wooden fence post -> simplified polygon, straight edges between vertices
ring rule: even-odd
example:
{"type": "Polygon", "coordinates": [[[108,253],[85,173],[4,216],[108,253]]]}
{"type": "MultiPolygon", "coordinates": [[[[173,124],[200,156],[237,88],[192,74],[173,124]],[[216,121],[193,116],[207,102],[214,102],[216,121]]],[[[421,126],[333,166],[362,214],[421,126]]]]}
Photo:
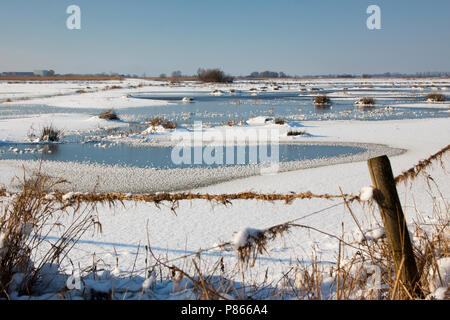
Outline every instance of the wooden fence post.
{"type": "Polygon", "coordinates": [[[392,169],[388,158],[385,154],[384,156],[373,158],[368,160],[368,165],[371,177],[375,189],[374,197],[379,207],[380,212],[384,224],[386,236],[390,246],[392,255],[397,273],[401,267],[400,279],[405,285],[413,296],[420,297],[424,296],[418,284],[419,275],[408,230],[398,195],[392,169]]]}

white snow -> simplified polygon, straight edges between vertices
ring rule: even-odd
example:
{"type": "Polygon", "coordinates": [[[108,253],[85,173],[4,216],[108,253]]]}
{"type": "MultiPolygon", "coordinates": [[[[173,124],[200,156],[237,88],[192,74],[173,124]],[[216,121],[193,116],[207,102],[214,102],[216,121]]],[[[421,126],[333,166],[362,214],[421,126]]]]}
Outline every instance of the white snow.
{"type": "MultiPolygon", "coordinates": [[[[56,84],[60,87],[64,88],[63,92],[56,90],[49,89],[46,95],[39,94],[43,84],[37,83],[31,83],[26,85],[20,84],[3,84],[0,88],[8,89],[14,92],[20,88],[24,92],[12,98],[22,98],[18,100],[14,100],[10,102],[6,101],[0,104],[0,106],[16,106],[43,105],[54,107],[68,108],[91,109],[116,109],[136,107],[165,106],[170,103],[160,100],[136,99],[129,97],[130,92],[135,94],[138,93],[151,91],[148,86],[154,84],[154,82],[141,81],[147,86],[129,89],[129,85],[136,85],[135,81],[130,79],[121,83],[117,81],[111,81],[103,82],[102,85],[95,89],[99,90],[92,93],[93,89],[86,89],[86,93],[78,93],[74,90],[68,88],[73,87],[73,83],[69,81],[56,84]],[[107,87],[117,86],[121,89],[100,90],[107,87]],[[57,95],[61,93],[65,95],[57,95]]],[[[11,98],[7,96],[5,94],[5,98],[11,98]]]]}
{"type": "Polygon", "coordinates": [[[46,194],[44,198],[46,200],[50,200],[50,201],[55,199],[55,197],[53,193],[48,193],[50,194],[46,194]]]}
{"type": "Polygon", "coordinates": [[[245,228],[243,229],[242,229],[237,232],[233,233],[232,240],[232,244],[235,249],[237,249],[250,245],[256,240],[257,240],[260,234],[264,231],[252,228],[245,228]]]}
{"type": "Polygon", "coordinates": [[[4,232],[0,232],[0,260],[5,256],[8,251],[8,247],[6,242],[6,238],[7,236],[4,232]]]}
{"type": "Polygon", "coordinates": [[[269,123],[273,123],[275,119],[272,117],[267,117],[259,116],[257,117],[251,118],[246,121],[247,124],[252,125],[265,125],[269,123]]]}
{"type": "Polygon", "coordinates": [[[391,107],[396,108],[420,108],[429,109],[449,109],[450,107],[450,103],[406,103],[402,104],[395,104],[391,105],[391,107]]]}
{"type": "Polygon", "coordinates": [[[190,97],[183,97],[182,101],[185,102],[194,102],[194,98],[190,97]]]}
{"type": "Polygon", "coordinates": [[[142,284],[142,288],[144,292],[146,292],[150,289],[154,287],[156,282],[156,279],[152,274],[149,278],[145,279],[145,280],[142,284]]]}
{"type": "Polygon", "coordinates": [[[65,194],[64,195],[62,198],[63,201],[68,201],[72,199],[75,195],[80,194],[76,192],[69,192],[65,194]]]}
{"type": "Polygon", "coordinates": [[[366,186],[361,189],[359,196],[360,200],[365,201],[369,201],[373,200],[374,187],[370,186],[366,186]]]}
{"type": "Polygon", "coordinates": [[[450,287],[450,257],[445,257],[437,260],[436,265],[437,263],[437,271],[433,263],[430,267],[430,276],[429,274],[430,291],[434,291],[441,287],[450,287]]]}
{"type": "Polygon", "coordinates": [[[447,297],[447,293],[449,289],[448,286],[446,287],[441,287],[437,288],[434,292],[430,293],[427,297],[427,299],[445,300],[447,297]]]}
{"type": "Polygon", "coordinates": [[[75,134],[85,131],[128,126],[128,124],[120,121],[112,121],[101,119],[97,116],[92,116],[84,114],[43,114],[43,115],[12,119],[4,119],[0,120],[0,142],[24,142],[29,141],[29,134],[32,133],[39,134],[43,127],[50,125],[57,129],[61,130],[65,134],[75,134]]]}
{"type": "Polygon", "coordinates": [[[375,242],[384,237],[385,237],[385,232],[384,228],[380,227],[379,228],[375,228],[370,230],[363,230],[363,234],[360,236],[359,241],[361,243],[365,241],[373,241],[375,242]]]}

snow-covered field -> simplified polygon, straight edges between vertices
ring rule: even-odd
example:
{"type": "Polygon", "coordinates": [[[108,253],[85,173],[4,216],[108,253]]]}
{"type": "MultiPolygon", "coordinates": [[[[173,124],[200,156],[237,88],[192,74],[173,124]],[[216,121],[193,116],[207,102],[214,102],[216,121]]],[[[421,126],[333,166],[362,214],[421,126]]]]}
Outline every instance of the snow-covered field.
{"type": "MultiPolygon", "coordinates": [[[[43,163],[44,172],[74,181],[75,186],[84,180],[94,182],[101,176],[110,178],[108,191],[113,191],[114,183],[124,184],[183,185],[181,189],[195,193],[224,194],[250,191],[268,193],[312,192],[318,194],[360,193],[361,188],[372,185],[365,159],[383,153],[389,153],[395,176],[449,144],[450,122],[449,118],[436,118],[372,121],[341,120],[319,121],[308,121],[280,126],[254,118],[241,128],[247,130],[257,127],[276,128],[280,133],[277,139],[284,142],[354,143],[387,147],[346,161],[326,160],[271,174],[238,174],[234,171],[224,172],[214,182],[215,172],[200,169],[169,174],[155,173],[150,169],[116,168],[108,169],[79,164],[43,163]],[[191,188],[183,175],[190,175],[196,180],[205,179],[205,186],[191,188]],[[292,137],[285,136],[288,130],[305,130],[309,135],[292,137]]],[[[162,258],[172,259],[233,239],[233,233],[247,228],[262,229],[319,211],[339,202],[319,199],[296,200],[290,204],[265,202],[254,200],[235,200],[228,206],[210,204],[202,200],[181,201],[174,215],[170,206],[128,202],[111,208],[107,205],[99,207],[98,213],[102,228],[102,234],[86,234],[71,251],[70,258],[76,266],[88,267],[95,259],[100,267],[113,273],[103,272],[103,278],[86,278],[86,286],[103,292],[111,289],[113,279],[118,276],[123,279],[114,283],[118,292],[141,290],[145,276],[147,253],[143,248],[150,241],[153,252],[162,258]],[[132,273],[134,280],[127,278],[132,273]]],[[[84,108],[93,109],[162,108],[172,102],[130,98],[126,95],[142,92],[163,91],[169,92],[229,90],[230,86],[189,83],[173,86],[147,81],[143,87],[107,90],[88,93],[69,93],[85,88],[88,84],[60,83],[38,84],[0,84],[0,108],[42,105],[61,108],[59,113],[0,120],[0,141],[20,143],[25,142],[31,127],[38,128],[52,123],[70,135],[126,126],[123,122],[108,121],[82,112],[84,108]],[[81,109],[79,114],[64,114],[64,107],[81,109]]],[[[313,250],[324,264],[332,264],[336,259],[339,241],[329,236],[303,229],[293,229],[283,238],[270,243],[267,252],[257,259],[254,267],[247,274],[249,282],[260,281],[266,276],[277,279],[299,261],[309,264],[313,250]]],[[[280,90],[288,92],[317,87],[323,90],[335,90],[329,96],[343,97],[342,87],[357,97],[369,95],[415,95],[438,91],[448,97],[450,90],[450,79],[383,80],[359,79],[345,80],[324,80],[282,81],[280,90]]],[[[346,234],[357,239],[361,236],[351,215],[342,204],[316,215],[303,219],[301,223],[333,235],[346,234]]],[[[413,185],[399,185],[398,189],[408,223],[418,222],[418,211],[427,222],[431,221],[432,196],[426,192],[426,182],[418,178],[413,185]]],[[[138,298],[174,299],[194,297],[191,290],[177,291],[171,281],[156,282],[156,278],[144,282],[144,291],[152,292],[138,298]]],[[[38,163],[9,160],[0,160],[0,183],[8,187],[12,177],[21,175],[22,165],[28,168],[36,167],[38,163]]],[[[427,171],[438,185],[447,205],[450,186],[447,170],[437,165],[427,171]]],[[[234,251],[214,251],[203,254],[204,264],[216,262],[222,255],[226,265],[236,265],[238,254],[234,251]]],[[[392,108],[449,108],[449,103],[432,104],[418,103],[392,104],[392,108]]],[[[169,140],[171,131],[161,129],[157,132],[146,132],[152,143],[163,143],[169,140]]],[[[253,81],[231,85],[237,90],[247,90],[268,85],[253,81]]],[[[366,229],[373,227],[362,209],[356,206],[354,213],[366,229]]],[[[67,260],[62,262],[62,268],[67,274],[75,270],[67,260]]],[[[124,137],[122,142],[142,141],[142,135],[124,137]]],[[[142,83],[137,80],[125,80],[120,86],[125,87],[142,83]]],[[[441,261],[443,273],[450,272],[447,258],[441,261]]],[[[217,133],[223,133],[227,126],[204,129],[217,133]]],[[[435,291],[442,297],[446,285],[438,284],[435,291]]],[[[107,83],[89,83],[90,88],[103,88],[107,83]]],[[[117,141],[121,136],[114,135],[104,138],[109,141],[117,141]]],[[[58,278],[51,289],[65,282],[58,278]]],[[[148,188],[149,192],[165,190],[161,188],[148,188]]],[[[175,264],[181,268],[185,260],[178,260],[175,264]]],[[[190,133],[185,129],[179,129],[179,133],[190,133]]],[[[448,154],[442,159],[448,165],[448,154]]],[[[137,188],[142,194],[146,188],[137,188]]]]}
{"type": "Polygon", "coordinates": [[[119,122],[114,122],[101,119],[97,116],[91,116],[83,114],[76,115],[60,113],[51,115],[46,114],[24,118],[6,119],[0,120],[0,142],[15,142],[26,141],[31,134],[40,132],[43,127],[52,125],[56,123],[59,130],[61,130],[66,134],[74,134],[91,130],[114,128],[129,125],[119,122]]]}

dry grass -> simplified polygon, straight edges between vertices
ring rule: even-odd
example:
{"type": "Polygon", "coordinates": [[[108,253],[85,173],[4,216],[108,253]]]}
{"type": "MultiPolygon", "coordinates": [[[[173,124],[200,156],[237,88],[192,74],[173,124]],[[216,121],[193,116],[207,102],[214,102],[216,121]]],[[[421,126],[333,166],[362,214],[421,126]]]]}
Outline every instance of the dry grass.
{"type": "Polygon", "coordinates": [[[330,99],[325,95],[321,95],[316,97],[315,96],[314,103],[314,104],[319,105],[326,105],[330,103],[330,99]]]}
{"type": "MultiPolygon", "coordinates": [[[[158,206],[163,203],[171,204],[171,208],[175,211],[179,204],[179,201],[188,200],[203,200],[225,205],[231,204],[233,200],[255,200],[271,202],[282,201],[289,204],[298,199],[320,199],[333,200],[345,198],[351,202],[358,199],[358,196],[351,194],[329,195],[331,194],[314,194],[309,191],[304,192],[285,194],[263,194],[252,192],[244,192],[232,194],[208,194],[180,193],[164,193],[138,194],[134,195],[128,194],[114,193],[96,194],[98,193],[82,194],[74,194],[68,201],[72,204],[93,203],[106,204],[114,206],[116,202],[131,201],[136,201],[152,203],[158,206]]],[[[63,198],[65,194],[57,191],[52,194],[55,200],[65,204],[63,198]]]]}
{"type": "Polygon", "coordinates": [[[121,89],[125,88],[120,86],[114,85],[110,86],[106,86],[102,89],[100,90],[105,91],[114,90],[121,89]]]}
{"type": "Polygon", "coordinates": [[[58,142],[62,137],[62,131],[56,128],[51,125],[43,127],[43,128],[41,132],[39,140],[42,142],[58,142]]]}
{"type": "Polygon", "coordinates": [[[88,206],[62,206],[47,195],[49,191],[65,181],[60,180],[54,181],[39,174],[33,178],[29,179],[24,176],[22,180],[22,191],[1,202],[0,225],[0,297],[8,298],[12,291],[27,295],[33,294],[33,286],[39,281],[41,268],[51,265],[58,265],[67,255],[81,236],[95,226],[101,226],[95,216],[93,209],[88,206]],[[72,223],[64,226],[60,221],[68,215],[73,215],[72,223]],[[45,237],[55,234],[61,234],[57,240],[51,241],[45,237]]]}
{"type": "Polygon", "coordinates": [[[443,148],[436,153],[430,156],[426,159],[420,161],[414,166],[404,171],[399,175],[394,178],[397,185],[401,182],[405,182],[409,180],[413,180],[423,172],[427,168],[436,163],[440,164],[443,168],[444,164],[442,158],[450,149],[450,145],[443,148]]]}
{"type": "Polygon", "coordinates": [[[160,117],[156,117],[147,122],[154,128],[158,126],[161,126],[166,129],[176,129],[177,127],[177,123],[160,117]]]}
{"type": "Polygon", "coordinates": [[[427,95],[426,99],[428,100],[426,101],[437,102],[444,102],[445,100],[445,96],[442,94],[436,93],[432,93],[428,95],[427,95]]]}
{"type": "Polygon", "coordinates": [[[104,112],[98,115],[101,119],[110,120],[115,120],[113,121],[120,120],[120,119],[116,113],[111,109],[109,110],[104,112]]]}
{"type": "Polygon", "coordinates": [[[370,106],[375,105],[376,100],[370,97],[364,97],[360,99],[355,103],[361,105],[370,106]]]}
{"type": "Polygon", "coordinates": [[[305,131],[301,131],[291,130],[287,132],[287,136],[296,136],[307,135],[307,132],[305,131]]]}
{"type": "Polygon", "coordinates": [[[229,120],[224,124],[227,126],[233,127],[233,126],[237,125],[237,122],[233,120],[229,120]]]}

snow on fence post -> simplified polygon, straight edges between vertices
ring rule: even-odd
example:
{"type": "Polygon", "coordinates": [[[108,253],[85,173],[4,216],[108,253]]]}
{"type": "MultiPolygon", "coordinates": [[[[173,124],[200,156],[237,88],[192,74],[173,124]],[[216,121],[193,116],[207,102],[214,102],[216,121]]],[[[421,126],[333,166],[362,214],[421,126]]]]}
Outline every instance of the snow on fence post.
{"type": "Polygon", "coordinates": [[[418,282],[420,275],[419,275],[406,222],[399,199],[393,174],[390,162],[388,157],[386,155],[374,158],[368,160],[368,165],[373,185],[376,189],[374,191],[374,197],[377,202],[384,225],[387,238],[388,239],[395,267],[398,275],[400,268],[400,279],[412,295],[418,297],[424,297],[418,282]]]}

